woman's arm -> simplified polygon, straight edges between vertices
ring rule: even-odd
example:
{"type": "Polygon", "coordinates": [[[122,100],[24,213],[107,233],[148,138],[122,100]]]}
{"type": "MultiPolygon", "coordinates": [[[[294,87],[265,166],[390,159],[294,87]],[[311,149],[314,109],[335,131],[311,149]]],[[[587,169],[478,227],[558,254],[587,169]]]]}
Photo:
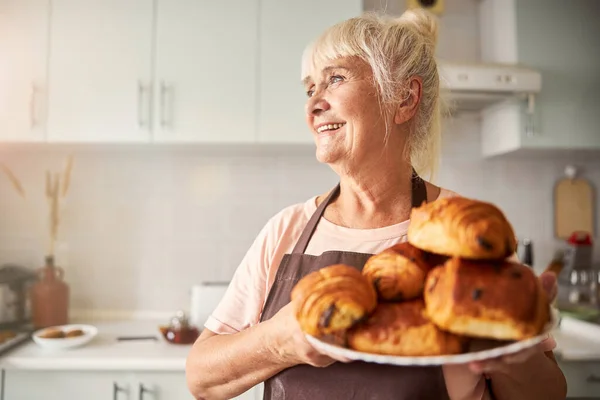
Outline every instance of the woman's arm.
{"type": "Polygon", "coordinates": [[[292,303],[284,307],[271,319],[235,334],[221,335],[205,330],[195,343],[187,359],[186,372],[188,388],[196,399],[229,399],[238,395],[285,369],[303,363],[321,367],[331,364],[334,360],[315,351],[306,340],[294,316],[292,303]]]}
{"type": "Polygon", "coordinates": [[[563,374],[555,360],[552,352],[543,353],[537,352],[526,361],[522,363],[511,363],[509,368],[503,369],[487,374],[491,379],[491,387],[494,399],[501,400],[534,400],[538,399],[543,400],[565,400],[567,393],[567,387],[566,380],[563,374]]]}

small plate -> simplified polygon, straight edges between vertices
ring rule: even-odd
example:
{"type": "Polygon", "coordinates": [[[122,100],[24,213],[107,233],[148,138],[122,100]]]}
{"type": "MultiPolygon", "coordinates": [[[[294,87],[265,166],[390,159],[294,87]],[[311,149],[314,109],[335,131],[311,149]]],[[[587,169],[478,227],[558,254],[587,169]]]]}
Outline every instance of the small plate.
{"type": "Polygon", "coordinates": [[[32,334],[33,341],[42,347],[50,349],[68,349],[82,346],[88,343],[96,336],[98,332],[97,328],[91,325],[73,324],[67,325],[56,326],[40,329],[32,334]],[[46,338],[42,337],[43,334],[51,330],[62,330],[64,333],[76,329],[83,330],[84,334],[76,337],[54,338],[46,338]]]}
{"type": "Polygon", "coordinates": [[[340,356],[351,360],[393,365],[406,366],[424,366],[454,364],[463,364],[471,362],[484,360],[515,353],[534,346],[540,343],[547,338],[549,334],[558,324],[559,318],[558,310],[551,308],[551,321],[548,322],[540,335],[527,339],[479,351],[465,353],[454,355],[407,357],[377,354],[361,352],[341,347],[328,343],[322,341],[310,335],[306,335],[307,340],[317,350],[334,355],[340,356]]]}

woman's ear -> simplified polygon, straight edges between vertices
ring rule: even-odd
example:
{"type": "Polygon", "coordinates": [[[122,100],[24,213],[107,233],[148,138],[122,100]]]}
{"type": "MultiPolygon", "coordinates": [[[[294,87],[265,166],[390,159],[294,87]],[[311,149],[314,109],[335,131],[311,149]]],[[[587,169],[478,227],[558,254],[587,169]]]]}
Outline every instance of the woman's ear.
{"type": "Polygon", "coordinates": [[[408,82],[407,89],[402,91],[402,99],[396,110],[394,117],[394,122],[399,125],[411,120],[417,111],[422,95],[422,78],[415,76],[409,79],[408,82]]]}

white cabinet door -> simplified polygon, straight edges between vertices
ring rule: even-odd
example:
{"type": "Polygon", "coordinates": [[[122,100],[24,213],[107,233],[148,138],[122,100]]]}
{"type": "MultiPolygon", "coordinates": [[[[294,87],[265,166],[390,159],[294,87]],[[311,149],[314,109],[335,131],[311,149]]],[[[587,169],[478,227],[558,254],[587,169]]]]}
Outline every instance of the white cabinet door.
{"type": "Polygon", "coordinates": [[[131,379],[131,374],[126,372],[95,372],[49,371],[30,371],[6,370],[4,386],[4,400],[57,400],[74,399],[97,400],[132,400],[137,399],[131,379]]]}
{"type": "Polygon", "coordinates": [[[52,0],[51,38],[50,42],[48,139],[55,142],[141,142],[150,140],[150,106],[153,0],[52,0]]]}
{"type": "Polygon", "coordinates": [[[158,0],[157,12],[155,72],[156,97],[155,108],[155,141],[164,142],[255,142],[256,136],[257,90],[258,0],[233,0],[227,1],[201,0],[158,0]]]}
{"type": "Polygon", "coordinates": [[[600,361],[564,361],[559,358],[559,365],[567,381],[567,394],[568,398],[586,398],[595,399],[600,398],[600,361]]]}
{"type": "MultiPolygon", "coordinates": [[[[138,400],[195,400],[188,389],[184,370],[181,372],[140,372],[135,374],[133,378],[134,386],[133,388],[134,398],[138,400]]],[[[250,389],[244,393],[231,400],[261,400],[263,394],[262,383],[250,389]]]]}
{"type": "Polygon", "coordinates": [[[142,400],[194,400],[194,398],[188,390],[185,373],[184,371],[181,372],[141,372],[134,375],[134,386],[135,399],[142,400]]]}
{"type": "Polygon", "coordinates": [[[261,4],[260,21],[260,62],[259,141],[270,143],[313,143],[313,138],[306,124],[304,107],[306,99],[305,91],[301,84],[301,59],[305,47],[328,27],[336,23],[361,14],[363,1],[359,0],[308,0],[304,1],[288,0],[263,0],[261,4]]]}
{"type": "Polygon", "coordinates": [[[45,112],[47,89],[47,83],[46,74],[48,53],[47,49],[49,14],[49,0],[0,0],[0,141],[43,141],[45,133],[45,112]]]}

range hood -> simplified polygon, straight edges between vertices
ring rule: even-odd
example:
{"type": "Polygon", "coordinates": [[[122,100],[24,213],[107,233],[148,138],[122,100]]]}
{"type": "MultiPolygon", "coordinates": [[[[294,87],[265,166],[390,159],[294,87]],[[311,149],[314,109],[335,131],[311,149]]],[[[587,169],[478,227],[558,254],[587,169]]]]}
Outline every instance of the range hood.
{"type": "Polygon", "coordinates": [[[500,64],[476,64],[445,62],[438,62],[438,69],[440,74],[442,94],[450,107],[450,112],[461,111],[479,111],[498,103],[515,99],[525,99],[532,101],[533,96],[541,91],[541,72],[523,66],[500,64]]]}

